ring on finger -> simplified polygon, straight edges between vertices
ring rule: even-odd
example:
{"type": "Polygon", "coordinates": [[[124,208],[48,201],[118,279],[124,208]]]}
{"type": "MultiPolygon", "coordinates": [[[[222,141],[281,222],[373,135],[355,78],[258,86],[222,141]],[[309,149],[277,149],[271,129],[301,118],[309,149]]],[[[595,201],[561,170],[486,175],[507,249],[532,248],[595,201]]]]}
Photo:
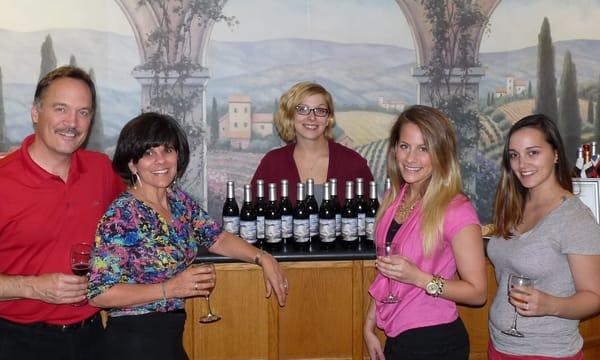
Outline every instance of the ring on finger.
{"type": "Polygon", "coordinates": [[[529,310],[529,304],[527,303],[525,303],[525,310],[529,310]]]}
{"type": "Polygon", "coordinates": [[[200,285],[196,282],[194,285],[194,290],[198,291],[196,290],[198,290],[198,285],[200,285]]]}

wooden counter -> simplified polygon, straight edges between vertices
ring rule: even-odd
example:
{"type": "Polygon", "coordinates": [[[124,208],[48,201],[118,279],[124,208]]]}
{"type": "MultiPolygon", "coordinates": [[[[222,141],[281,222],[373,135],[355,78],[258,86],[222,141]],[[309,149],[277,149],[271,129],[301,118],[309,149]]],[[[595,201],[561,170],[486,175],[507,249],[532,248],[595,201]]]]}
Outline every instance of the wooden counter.
{"type": "MultiPolygon", "coordinates": [[[[214,311],[223,317],[220,321],[210,324],[202,324],[197,321],[206,308],[205,300],[201,298],[189,300],[186,305],[188,316],[184,336],[184,346],[191,359],[369,359],[362,337],[363,320],[369,301],[367,289],[375,275],[374,260],[338,260],[334,261],[306,261],[282,262],[290,283],[288,302],[284,308],[280,308],[275,299],[265,299],[261,269],[254,265],[233,263],[217,265],[217,285],[211,297],[211,304],[214,311]]],[[[488,305],[480,308],[460,307],[460,313],[469,333],[471,344],[470,359],[487,359],[488,328],[487,323],[488,305]]],[[[600,317],[581,322],[581,330],[585,340],[585,360],[600,359],[600,317]]],[[[493,299],[495,284],[493,269],[488,265],[488,279],[489,283],[488,304],[493,299]]]]}

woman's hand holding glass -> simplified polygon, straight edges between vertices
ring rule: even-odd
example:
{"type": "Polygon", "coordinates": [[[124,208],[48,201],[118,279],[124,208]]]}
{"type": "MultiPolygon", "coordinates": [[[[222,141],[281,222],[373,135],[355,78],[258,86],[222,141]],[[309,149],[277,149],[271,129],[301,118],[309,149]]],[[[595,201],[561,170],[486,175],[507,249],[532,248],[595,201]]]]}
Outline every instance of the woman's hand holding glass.
{"type": "Polygon", "coordinates": [[[525,337],[517,328],[518,313],[522,315],[533,315],[528,313],[530,309],[529,297],[531,288],[533,287],[534,281],[527,276],[515,274],[510,274],[507,285],[508,289],[509,301],[515,308],[513,320],[510,328],[502,331],[504,334],[517,337],[525,337]]]}
{"type": "Polygon", "coordinates": [[[168,298],[183,298],[199,296],[208,296],[216,284],[216,274],[213,266],[206,265],[204,266],[191,266],[182,272],[170,279],[165,284],[165,290],[168,298]]]}

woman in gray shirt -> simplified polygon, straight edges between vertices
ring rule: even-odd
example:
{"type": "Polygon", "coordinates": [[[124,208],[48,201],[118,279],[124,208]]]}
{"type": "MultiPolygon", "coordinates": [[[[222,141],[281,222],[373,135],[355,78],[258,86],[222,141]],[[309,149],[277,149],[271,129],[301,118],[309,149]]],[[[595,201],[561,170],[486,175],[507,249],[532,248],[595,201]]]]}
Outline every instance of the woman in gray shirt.
{"type": "Polygon", "coordinates": [[[583,342],[578,330],[579,320],[600,312],[600,227],[589,210],[573,193],[572,182],[562,140],[555,124],[544,115],[530,115],[516,122],[509,131],[502,158],[502,172],[496,195],[494,209],[494,233],[488,245],[488,256],[494,265],[498,289],[490,309],[490,334],[489,359],[517,359],[521,356],[551,357],[555,359],[583,359],[582,348],[583,342]],[[515,286],[508,292],[508,281],[510,273],[524,275],[535,280],[532,287],[515,286]],[[518,329],[524,337],[510,336],[503,332],[512,326],[515,308],[518,314],[518,329]]]}

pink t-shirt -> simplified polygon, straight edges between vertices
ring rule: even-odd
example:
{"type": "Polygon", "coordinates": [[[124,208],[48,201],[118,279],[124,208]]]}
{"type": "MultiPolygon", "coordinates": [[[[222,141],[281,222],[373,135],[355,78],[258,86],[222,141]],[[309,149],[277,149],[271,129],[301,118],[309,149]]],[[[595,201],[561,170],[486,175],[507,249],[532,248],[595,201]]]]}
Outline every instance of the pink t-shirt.
{"type": "MultiPolygon", "coordinates": [[[[370,287],[369,292],[376,303],[376,314],[377,326],[382,329],[388,337],[394,337],[409,329],[449,323],[457,319],[458,313],[455,302],[441,298],[435,298],[426,294],[424,289],[396,281],[391,282],[391,291],[402,300],[395,304],[385,304],[380,301],[388,295],[388,279],[378,274],[370,287]]],[[[456,264],[451,245],[452,239],[466,226],[480,223],[476,212],[469,200],[462,194],[456,196],[449,205],[445,213],[443,228],[443,242],[430,257],[424,257],[420,230],[421,214],[419,205],[409,216],[393,238],[393,243],[400,244],[402,255],[408,258],[423,271],[439,275],[447,279],[453,277],[456,272],[456,264]]],[[[400,195],[385,213],[381,219],[375,231],[376,243],[383,243],[397,208],[404,194],[403,190],[400,195]]]]}

